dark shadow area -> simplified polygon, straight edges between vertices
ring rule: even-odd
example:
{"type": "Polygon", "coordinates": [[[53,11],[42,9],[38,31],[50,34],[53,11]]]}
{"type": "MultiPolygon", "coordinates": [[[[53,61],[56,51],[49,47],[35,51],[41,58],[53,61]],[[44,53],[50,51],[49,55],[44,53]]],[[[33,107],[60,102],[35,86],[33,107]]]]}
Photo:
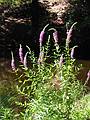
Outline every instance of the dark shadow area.
{"type": "Polygon", "coordinates": [[[31,4],[30,3],[28,4],[26,3],[24,4],[19,7],[13,8],[2,8],[0,22],[1,20],[0,27],[0,57],[10,57],[11,50],[14,51],[15,54],[17,54],[18,50],[19,44],[23,44],[22,45],[24,48],[25,49],[26,44],[27,45],[32,49],[30,50],[34,50],[36,54],[38,54],[39,48],[39,34],[43,27],[48,23],[48,18],[46,21],[46,16],[49,16],[49,13],[46,11],[44,6],[36,0],[33,0],[31,4]],[[43,20],[43,24],[42,22],[43,20]]]}
{"type": "Polygon", "coordinates": [[[74,22],[77,22],[77,24],[74,31],[73,32],[72,38],[71,47],[75,45],[78,45],[78,48],[75,49],[75,53],[74,55],[76,59],[86,60],[90,60],[90,4],[89,0],[82,0],[78,1],[72,1],[72,5],[74,5],[73,8],[72,7],[69,11],[69,14],[66,14],[66,18],[68,22],[69,20],[71,26],[74,22]]]}
{"type": "MultiPolygon", "coordinates": [[[[59,42],[60,46],[65,45],[66,33],[66,22],[68,21],[70,24],[70,26],[75,22],[77,21],[78,23],[76,26],[74,31],[72,37],[71,47],[75,45],[78,45],[78,48],[75,49],[75,53],[74,55],[76,59],[89,59],[90,61],[90,53],[89,55],[90,47],[90,9],[90,5],[88,0],[85,1],[87,2],[84,2],[85,0],[80,1],[79,3],[79,0],[77,5],[75,2],[75,1],[70,4],[75,4],[74,7],[67,11],[63,17],[65,18],[64,24],[60,25],[58,24],[58,20],[56,20],[57,16],[57,13],[51,13],[46,10],[46,6],[47,7],[49,6],[44,5],[36,0],[32,0],[32,3],[25,3],[21,5],[19,6],[21,7],[10,8],[10,6],[0,6],[0,57],[9,58],[11,58],[11,51],[13,51],[16,57],[18,56],[18,52],[19,44],[22,44],[25,53],[27,51],[26,46],[27,45],[32,49],[30,50],[34,50],[35,54],[38,55],[39,51],[39,36],[40,32],[47,23],[50,23],[49,28],[52,27],[56,28],[57,29],[59,33],[58,38],[59,36],[59,42]],[[54,20],[55,18],[55,22],[54,20]]],[[[44,43],[46,42],[47,38],[49,33],[47,32],[45,36],[44,43]]],[[[51,47],[53,46],[53,43],[50,44],[52,44],[51,47]]]]}

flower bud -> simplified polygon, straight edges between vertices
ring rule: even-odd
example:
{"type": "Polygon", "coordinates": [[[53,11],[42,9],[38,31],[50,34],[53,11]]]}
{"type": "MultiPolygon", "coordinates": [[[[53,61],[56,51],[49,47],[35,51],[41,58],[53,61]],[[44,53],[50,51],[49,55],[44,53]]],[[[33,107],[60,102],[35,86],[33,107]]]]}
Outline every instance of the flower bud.
{"type": "Polygon", "coordinates": [[[90,79],[90,69],[87,74],[88,79],[90,79]]]}
{"type": "Polygon", "coordinates": [[[24,64],[25,69],[27,69],[27,58],[28,52],[27,52],[24,57],[23,66],[24,64]]]}
{"type": "Polygon", "coordinates": [[[23,52],[22,45],[20,43],[19,54],[20,62],[23,63],[23,52]]]}
{"type": "Polygon", "coordinates": [[[66,47],[68,47],[70,42],[72,41],[70,40],[72,35],[73,28],[77,23],[76,21],[71,27],[68,31],[67,29],[67,34],[66,43],[66,47]]]}
{"type": "Polygon", "coordinates": [[[58,32],[56,30],[54,33],[53,31],[53,37],[56,45],[58,42],[58,32]]]}
{"type": "Polygon", "coordinates": [[[40,45],[41,48],[42,44],[44,37],[45,32],[43,31],[41,31],[39,39],[40,45]]]}
{"type": "Polygon", "coordinates": [[[90,69],[87,74],[87,78],[84,85],[86,85],[90,79],[90,69]]]}
{"type": "Polygon", "coordinates": [[[79,46],[74,46],[71,50],[71,55],[70,55],[73,60],[74,57],[74,51],[76,47],[77,47],[79,46]]]}
{"type": "Polygon", "coordinates": [[[14,72],[15,70],[15,62],[12,50],[11,52],[11,58],[12,56],[11,63],[11,67],[14,72]]]}
{"type": "Polygon", "coordinates": [[[39,38],[40,48],[42,47],[42,43],[44,38],[45,30],[48,26],[50,24],[47,24],[43,29],[40,34],[39,38]]]}

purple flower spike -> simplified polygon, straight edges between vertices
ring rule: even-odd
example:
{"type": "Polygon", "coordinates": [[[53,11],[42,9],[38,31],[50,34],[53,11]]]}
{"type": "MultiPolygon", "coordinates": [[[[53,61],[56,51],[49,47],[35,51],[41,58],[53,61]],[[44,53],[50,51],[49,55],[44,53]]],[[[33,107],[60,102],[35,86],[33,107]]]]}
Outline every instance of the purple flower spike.
{"type": "Polygon", "coordinates": [[[15,70],[15,62],[12,50],[11,52],[11,56],[12,58],[11,63],[11,67],[14,72],[15,70]]]}
{"type": "Polygon", "coordinates": [[[79,46],[74,46],[71,50],[71,55],[70,55],[73,60],[74,57],[74,51],[76,47],[77,47],[79,46]]]}
{"type": "Polygon", "coordinates": [[[58,42],[58,32],[56,31],[54,32],[53,33],[53,37],[55,41],[55,44],[59,43],[58,42]]]}
{"type": "Polygon", "coordinates": [[[44,38],[45,30],[48,26],[50,24],[47,24],[43,29],[41,32],[39,37],[40,47],[42,47],[42,43],[44,38]]]}
{"type": "Polygon", "coordinates": [[[20,43],[19,54],[20,62],[23,63],[23,52],[22,45],[20,43]]]}
{"type": "Polygon", "coordinates": [[[28,52],[27,52],[24,57],[23,66],[24,64],[25,69],[27,69],[27,58],[28,52]]]}
{"type": "Polygon", "coordinates": [[[87,77],[90,78],[90,69],[87,74],[87,77]]]}
{"type": "Polygon", "coordinates": [[[44,37],[45,32],[43,31],[41,31],[39,39],[40,45],[41,48],[42,44],[44,37]]]}
{"type": "Polygon", "coordinates": [[[59,64],[60,68],[63,64],[63,59],[64,61],[63,55],[63,53],[60,58],[59,64]]]}
{"type": "Polygon", "coordinates": [[[84,85],[86,85],[90,79],[90,69],[87,74],[87,78],[84,85]]]}
{"type": "Polygon", "coordinates": [[[66,43],[66,47],[68,47],[70,42],[72,41],[70,40],[72,35],[73,27],[78,23],[76,22],[71,26],[70,30],[67,30],[67,34],[66,43]]]}

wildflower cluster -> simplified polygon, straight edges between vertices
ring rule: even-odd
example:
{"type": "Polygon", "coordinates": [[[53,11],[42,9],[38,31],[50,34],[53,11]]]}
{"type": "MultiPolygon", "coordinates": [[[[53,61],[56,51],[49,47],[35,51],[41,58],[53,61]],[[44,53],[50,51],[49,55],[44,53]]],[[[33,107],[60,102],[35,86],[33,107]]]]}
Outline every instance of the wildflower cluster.
{"type": "MultiPolygon", "coordinates": [[[[75,61],[74,56],[74,49],[79,46],[74,46],[73,48],[69,49],[69,44],[71,41],[71,37],[74,25],[76,25],[76,23],[74,23],[68,31],[66,41],[65,51],[63,51],[60,55],[60,47],[58,43],[58,33],[56,29],[52,28],[47,31],[53,30],[53,37],[55,46],[56,48],[54,61],[53,59],[52,62],[48,62],[47,63],[47,59],[48,57],[48,61],[51,59],[48,55],[50,36],[48,38],[47,46],[45,47],[42,45],[45,33],[47,32],[46,29],[49,25],[49,24],[45,26],[43,30],[41,31],[39,41],[40,45],[40,49],[39,58],[35,58],[34,54],[33,54],[28,46],[27,47],[29,50],[25,55],[23,58],[23,52],[22,45],[20,45],[19,52],[19,57],[21,62],[25,68],[24,75],[25,73],[25,78],[23,81],[20,77],[19,79],[19,83],[17,86],[17,90],[20,95],[24,96],[24,101],[15,102],[19,105],[24,107],[24,114],[22,111],[20,115],[21,119],[40,120],[78,120],[78,116],[80,120],[86,120],[87,118],[87,113],[83,118],[85,119],[80,118],[76,112],[77,112],[76,107],[77,106],[80,99],[84,94],[84,87],[80,81],[76,78],[77,71],[80,69],[79,67],[74,65],[75,61]],[[30,55],[31,66],[28,69],[27,62],[27,55],[30,55]],[[71,54],[70,52],[71,49],[71,54]]],[[[11,51],[12,59],[12,69],[15,70],[14,59],[13,54],[11,51]]],[[[87,83],[90,78],[90,70],[87,75],[87,79],[85,84],[87,83]]]]}
{"type": "MultiPolygon", "coordinates": [[[[19,51],[19,53],[18,51],[20,61],[23,65],[26,70],[27,68],[27,59],[28,51],[25,55],[24,57],[23,54],[23,49],[21,44],[20,43],[19,51]]],[[[11,52],[12,59],[11,62],[11,67],[14,72],[16,70],[14,57],[13,54],[13,52],[11,52]]]]}

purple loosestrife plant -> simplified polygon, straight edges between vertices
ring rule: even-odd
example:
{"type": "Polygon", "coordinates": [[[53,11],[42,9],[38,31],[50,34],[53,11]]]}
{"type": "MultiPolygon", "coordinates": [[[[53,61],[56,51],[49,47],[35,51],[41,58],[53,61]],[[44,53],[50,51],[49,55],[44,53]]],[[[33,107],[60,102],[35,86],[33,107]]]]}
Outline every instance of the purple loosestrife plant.
{"type": "Polygon", "coordinates": [[[58,32],[55,28],[51,28],[47,31],[49,31],[53,30],[54,31],[53,34],[53,38],[55,43],[56,51],[59,52],[59,48],[58,41],[59,41],[58,36],[58,32]]]}
{"type": "Polygon", "coordinates": [[[47,31],[49,31],[53,30],[54,31],[53,34],[53,38],[55,42],[55,44],[58,44],[58,32],[55,28],[51,28],[47,31]]]}
{"type": "Polygon", "coordinates": [[[11,63],[11,67],[14,72],[15,70],[15,62],[13,52],[11,50],[11,58],[12,56],[11,63]]]}
{"type": "Polygon", "coordinates": [[[41,50],[43,40],[44,38],[45,30],[48,26],[50,24],[47,24],[43,29],[40,34],[39,38],[40,48],[41,50]]]}
{"type": "Polygon", "coordinates": [[[86,85],[90,79],[90,69],[87,74],[87,78],[84,85],[86,85]]]}
{"type": "Polygon", "coordinates": [[[71,40],[72,32],[74,27],[77,23],[76,21],[71,27],[68,31],[67,29],[67,34],[66,43],[66,47],[69,47],[69,43],[71,42],[70,38],[71,40]]]}
{"type": "Polygon", "coordinates": [[[71,50],[71,55],[70,55],[73,60],[74,58],[74,51],[76,47],[77,47],[79,46],[74,46],[71,50]]]}
{"type": "Polygon", "coordinates": [[[90,69],[87,74],[87,76],[90,80],[90,69]]]}
{"type": "Polygon", "coordinates": [[[59,65],[61,67],[62,67],[64,59],[63,57],[63,53],[60,58],[59,65]]]}
{"type": "Polygon", "coordinates": [[[55,30],[53,33],[53,37],[56,45],[58,42],[58,32],[55,30]]]}
{"type": "Polygon", "coordinates": [[[39,40],[40,44],[40,48],[42,45],[42,44],[44,37],[45,32],[42,30],[40,34],[39,40]]]}
{"type": "Polygon", "coordinates": [[[56,29],[53,33],[53,37],[55,42],[56,51],[58,52],[59,48],[58,41],[58,31],[56,29]]]}
{"type": "Polygon", "coordinates": [[[23,64],[25,69],[27,70],[28,69],[27,64],[27,58],[28,52],[27,52],[24,57],[23,64]]]}
{"type": "Polygon", "coordinates": [[[23,58],[23,49],[21,44],[20,43],[19,54],[20,61],[22,64],[24,59],[23,58]]]}

